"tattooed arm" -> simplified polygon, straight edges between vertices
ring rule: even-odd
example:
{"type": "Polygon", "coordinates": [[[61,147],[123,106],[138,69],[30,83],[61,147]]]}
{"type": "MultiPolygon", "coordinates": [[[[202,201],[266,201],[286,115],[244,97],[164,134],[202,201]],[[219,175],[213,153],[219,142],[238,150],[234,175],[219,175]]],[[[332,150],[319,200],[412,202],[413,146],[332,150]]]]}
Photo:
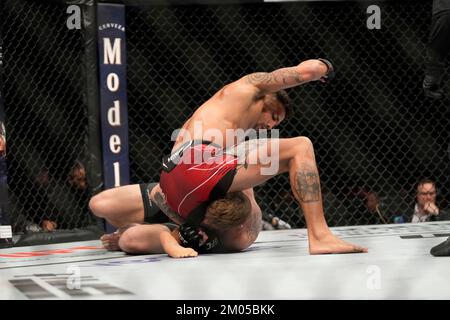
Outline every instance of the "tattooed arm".
{"type": "Polygon", "coordinates": [[[168,205],[164,194],[161,189],[159,185],[158,185],[154,188],[153,188],[149,196],[152,201],[155,202],[158,207],[174,222],[178,224],[180,224],[184,223],[184,219],[176,212],[171,209],[168,205]]]}
{"type": "Polygon", "coordinates": [[[271,72],[259,72],[250,74],[238,80],[238,83],[246,83],[256,87],[260,95],[270,92],[275,92],[280,90],[297,86],[311,81],[315,81],[320,79],[326,75],[328,71],[328,66],[322,61],[314,59],[303,61],[303,62],[296,66],[278,69],[271,72]]]}

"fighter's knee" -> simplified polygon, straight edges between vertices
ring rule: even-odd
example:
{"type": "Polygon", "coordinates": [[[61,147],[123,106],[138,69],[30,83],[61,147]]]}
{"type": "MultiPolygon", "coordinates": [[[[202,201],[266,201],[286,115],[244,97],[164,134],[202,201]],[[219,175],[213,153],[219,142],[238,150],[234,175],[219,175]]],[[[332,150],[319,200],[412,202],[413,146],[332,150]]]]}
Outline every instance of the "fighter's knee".
{"type": "Polygon", "coordinates": [[[89,201],[89,207],[91,211],[95,216],[100,217],[104,217],[104,215],[108,210],[108,202],[106,198],[100,193],[100,194],[93,196],[89,201]]]}
{"type": "Polygon", "coordinates": [[[304,136],[298,136],[300,137],[291,138],[295,140],[294,146],[295,146],[297,152],[295,153],[299,153],[303,154],[309,152],[313,152],[313,144],[311,140],[308,137],[304,136]]]}
{"type": "Polygon", "coordinates": [[[292,138],[296,140],[296,144],[299,145],[303,147],[309,147],[313,145],[312,141],[307,137],[305,136],[299,136],[294,138],[292,138]]]}

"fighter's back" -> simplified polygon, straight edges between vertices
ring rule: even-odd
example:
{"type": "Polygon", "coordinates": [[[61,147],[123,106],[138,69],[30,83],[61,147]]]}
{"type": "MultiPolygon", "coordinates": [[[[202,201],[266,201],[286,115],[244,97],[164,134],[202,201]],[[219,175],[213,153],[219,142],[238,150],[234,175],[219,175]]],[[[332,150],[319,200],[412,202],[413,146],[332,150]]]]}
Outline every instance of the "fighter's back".
{"type": "Polygon", "coordinates": [[[236,142],[234,138],[234,130],[240,129],[245,130],[254,127],[262,110],[263,104],[256,96],[257,91],[254,86],[244,83],[241,81],[237,81],[225,86],[217,92],[208,100],[197,109],[194,113],[184,124],[180,133],[177,137],[173,150],[183,143],[190,140],[205,140],[217,143],[225,147],[232,145],[236,142]]]}

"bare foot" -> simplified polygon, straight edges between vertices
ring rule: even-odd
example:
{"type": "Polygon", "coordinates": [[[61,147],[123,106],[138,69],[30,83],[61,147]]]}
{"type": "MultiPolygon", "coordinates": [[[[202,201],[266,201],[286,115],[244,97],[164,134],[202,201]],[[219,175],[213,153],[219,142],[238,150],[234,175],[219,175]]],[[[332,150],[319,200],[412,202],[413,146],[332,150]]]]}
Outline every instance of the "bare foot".
{"type": "Polygon", "coordinates": [[[115,232],[110,234],[106,234],[101,237],[100,239],[102,243],[102,246],[109,251],[119,251],[121,250],[118,244],[121,234],[120,235],[118,231],[115,232]]]}
{"type": "Polygon", "coordinates": [[[309,245],[309,251],[311,255],[320,254],[331,254],[354,253],[367,253],[368,249],[363,247],[346,242],[342,240],[331,234],[319,240],[315,239],[314,240],[310,238],[309,245]]]}
{"type": "Polygon", "coordinates": [[[198,253],[193,249],[191,248],[187,248],[181,247],[179,248],[173,249],[169,254],[170,257],[175,258],[198,257],[198,253]]]}
{"type": "Polygon", "coordinates": [[[140,225],[136,223],[133,223],[120,228],[115,231],[114,233],[108,234],[103,235],[100,239],[102,243],[103,247],[109,251],[121,251],[121,249],[118,244],[120,238],[124,231],[133,226],[140,225]]]}

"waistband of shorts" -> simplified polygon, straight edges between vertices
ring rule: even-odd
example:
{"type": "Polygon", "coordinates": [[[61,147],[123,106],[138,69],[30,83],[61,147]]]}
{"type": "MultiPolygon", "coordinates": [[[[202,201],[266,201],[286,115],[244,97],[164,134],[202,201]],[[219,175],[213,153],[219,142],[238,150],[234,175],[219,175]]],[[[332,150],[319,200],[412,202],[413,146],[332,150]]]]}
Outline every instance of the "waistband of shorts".
{"type": "Polygon", "coordinates": [[[198,139],[200,140],[191,140],[184,143],[174,151],[170,154],[173,155],[183,149],[186,149],[189,145],[189,147],[193,147],[197,145],[206,145],[216,147],[222,149],[222,146],[219,145],[212,142],[208,140],[204,140],[198,139]]]}
{"type": "Polygon", "coordinates": [[[222,148],[223,147],[219,145],[208,140],[191,140],[192,144],[193,142],[192,146],[195,146],[200,144],[203,145],[208,145],[213,146],[218,148],[222,148]]]}

